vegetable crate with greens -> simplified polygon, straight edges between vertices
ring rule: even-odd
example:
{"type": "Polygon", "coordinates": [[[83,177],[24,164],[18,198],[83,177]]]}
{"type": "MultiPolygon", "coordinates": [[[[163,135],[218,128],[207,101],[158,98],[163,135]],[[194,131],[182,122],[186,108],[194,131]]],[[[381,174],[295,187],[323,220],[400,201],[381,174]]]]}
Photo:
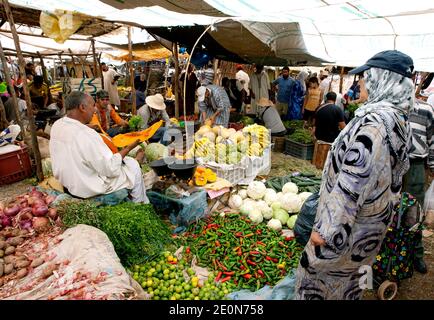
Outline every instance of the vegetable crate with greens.
{"type": "Polygon", "coordinates": [[[158,300],[212,300],[223,299],[235,286],[231,283],[222,281],[218,283],[214,281],[215,275],[211,272],[206,281],[200,280],[196,275],[194,269],[188,266],[187,258],[191,256],[190,250],[186,250],[183,258],[179,260],[168,251],[164,252],[155,260],[142,265],[134,265],[129,272],[132,276],[134,280],[138,281],[147,294],[147,299],[158,300]]]}
{"type": "Polygon", "coordinates": [[[285,154],[286,154],[302,159],[306,160],[310,160],[313,158],[314,144],[312,135],[309,130],[305,129],[296,129],[294,133],[288,135],[285,141],[285,154]]]}
{"type": "Polygon", "coordinates": [[[267,284],[273,286],[293,269],[297,267],[302,248],[296,242],[294,238],[282,237],[281,233],[271,229],[263,224],[254,225],[248,218],[236,213],[222,213],[213,215],[190,226],[186,233],[179,238],[179,242],[186,246],[186,250],[197,256],[199,266],[209,267],[216,272],[215,282],[224,282],[228,281],[236,285],[238,289],[257,290],[267,284]]]}
{"type": "Polygon", "coordinates": [[[124,203],[114,206],[106,206],[98,207],[97,203],[90,201],[63,201],[59,207],[59,213],[65,226],[70,227],[79,224],[85,224],[93,226],[105,232],[113,244],[116,252],[124,265],[128,266],[133,264],[142,263],[153,258],[154,256],[158,256],[165,246],[171,242],[171,232],[168,226],[157,216],[152,205],[137,204],[129,202],[124,203]]]}

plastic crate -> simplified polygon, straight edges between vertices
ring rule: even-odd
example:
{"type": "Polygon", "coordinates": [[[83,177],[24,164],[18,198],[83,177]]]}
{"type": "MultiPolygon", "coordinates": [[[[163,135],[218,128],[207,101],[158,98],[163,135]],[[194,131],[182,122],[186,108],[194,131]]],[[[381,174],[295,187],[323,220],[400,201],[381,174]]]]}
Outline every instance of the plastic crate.
{"type": "Polygon", "coordinates": [[[272,151],[277,152],[284,152],[285,148],[285,137],[279,137],[273,136],[271,137],[272,145],[272,151]]]}
{"type": "Polygon", "coordinates": [[[217,177],[222,178],[228,181],[234,185],[238,184],[244,180],[246,176],[246,171],[249,165],[248,161],[248,157],[244,157],[239,164],[232,165],[224,164],[220,164],[213,162],[204,162],[201,158],[197,158],[198,164],[211,169],[216,173],[217,177]]]}
{"type": "Polygon", "coordinates": [[[31,176],[32,174],[32,168],[27,146],[23,146],[20,150],[15,151],[0,155],[0,185],[4,185],[13,183],[22,180],[31,176]]]}
{"type": "Polygon", "coordinates": [[[284,153],[300,159],[307,160],[313,160],[314,144],[304,144],[293,141],[287,138],[285,140],[285,151],[284,153]]]}

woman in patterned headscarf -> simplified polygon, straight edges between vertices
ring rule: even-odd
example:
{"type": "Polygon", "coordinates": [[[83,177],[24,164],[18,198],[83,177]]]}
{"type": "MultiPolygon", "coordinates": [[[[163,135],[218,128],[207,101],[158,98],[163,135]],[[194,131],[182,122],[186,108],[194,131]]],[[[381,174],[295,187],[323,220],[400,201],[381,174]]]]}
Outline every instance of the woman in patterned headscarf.
{"type": "Polygon", "coordinates": [[[368,100],[356,113],[355,117],[340,134],[330,150],[324,170],[318,209],[310,240],[303,253],[297,272],[296,299],[360,299],[365,288],[373,283],[364,283],[366,274],[376,257],[392,217],[392,209],[399,199],[402,182],[402,177],[409,167],[408,157],[410,129],[407,119],[408,114],[413,105],[414,87],[411,78],[413,63],[411,58],[397,51],[386,51],[378,54],[369,60],[366,65],[356,69],[352,72],[364,72],[368,94],[368,100]]]}

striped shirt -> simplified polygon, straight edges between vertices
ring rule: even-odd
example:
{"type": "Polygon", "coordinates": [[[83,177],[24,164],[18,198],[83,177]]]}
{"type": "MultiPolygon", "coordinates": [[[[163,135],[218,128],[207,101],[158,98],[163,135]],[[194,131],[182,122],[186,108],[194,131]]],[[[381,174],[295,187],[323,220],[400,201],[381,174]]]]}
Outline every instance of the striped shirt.
{"type": "MultiPolygon", "coordinates": [[[[207,87],[210,91],[210,97],[199,103],[200,112],[206,112],[206,118],[210,118],[215,112],[221,110],[220,114],[216,117],[215,121],[215,125],[221,125],[227,128],[228,127],[230,110],[231,106],[229,98],[224,88],[216,85],[208,85],[207,87]]],[[[204,122],[206,119],[202,119],[204,122]]]]}
{"type": "Polygon", "coordinates": [[[434,172],[434,137],[433,133],[434,125],[434,110],[432,106],[420,100],[416,100],[413,111],[409,114],[409,120],[412,131],[412,146],[410,152],[410,159],[423,159],[428,158],[428,162],[431,172],[434,172]]]}

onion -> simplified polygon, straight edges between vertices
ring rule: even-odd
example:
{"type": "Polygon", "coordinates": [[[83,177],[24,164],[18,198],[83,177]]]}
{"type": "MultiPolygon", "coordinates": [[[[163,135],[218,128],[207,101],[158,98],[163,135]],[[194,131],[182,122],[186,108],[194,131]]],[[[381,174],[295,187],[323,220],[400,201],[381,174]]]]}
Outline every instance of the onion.
{"type": "Polygon", "coordinates": [[[4,214],[7,216],[15,216],[20,210],[21,209],[20,206],[15,204],[11,207],[6,207],[4,210],[4,214]]]}
{"type": "Polygon", "coordinates": [[[45,199],[46,204],[49,205],[56,199],[56,196],[48,195],[45,199]]]}
{"type": "Polygon", "coordinates": [[[46,215],[48,211],[48,207],[44,205],[39,205],[41,206],[33,206],[32,210],[32,214],[37,217],[41,217],[46,215]]]}
{"type": "Polygon", "coordinates": [[[39,191],[34,188],[33,189],[29,194],[30,196],[38,198],[43,198],[44,194],[43,193],[39,191]]]}
{"type": "Polygon", "coordinates": [[[21,200],[20,204],[19,205],[21,209],[27,208],[29,205],[27,200],[21,200]]]}
{"type": "Polygon", "coordinates": [[[20,222],[20,228],[23,229],[31,229],[32,227],[32,220],[24,220],[20,222]]]}
{"type": "Polygon", "coordinates": [[[32,220],[32,224],[34,229],[38,232],[42,232],[46,230],[49,226],[49,222],[48,218],[44,217],[34,217],[32,220]]]}
{"type": "Polygon", "coordinates": [[[4,227],[11,226],[12,222],[11,224],[11,218],[5,215],[3,215],[2,217],[1,215],[0,221],[2,226],[4,227]]]}
{"type": "Polygon", "coordinates": [[[24,208],[26,209],[22,209],[18,215],[20,221],[27,220],[31,220],[33,217],[32,212],[32,208],[24,208]]]}
{"type": "Polygon", "coordinates": [[[0,211],[3,211],[5,207],[5,205],[3,201],[0,201],[0,211]]]}
{"type": "Polygon", "coordinates": [[[57,213],[57,209],[55,208],[49,208],[47,216],[53,220],[54,221],[56,220],[58,216],[57,213]]]}
{"type": "Polygon", "coordinates": [[[42,199],[38,199],[34,200],[34,201],[32,205],[32,207],[46,206],[46,204],[44,200],[42,199]]]}

